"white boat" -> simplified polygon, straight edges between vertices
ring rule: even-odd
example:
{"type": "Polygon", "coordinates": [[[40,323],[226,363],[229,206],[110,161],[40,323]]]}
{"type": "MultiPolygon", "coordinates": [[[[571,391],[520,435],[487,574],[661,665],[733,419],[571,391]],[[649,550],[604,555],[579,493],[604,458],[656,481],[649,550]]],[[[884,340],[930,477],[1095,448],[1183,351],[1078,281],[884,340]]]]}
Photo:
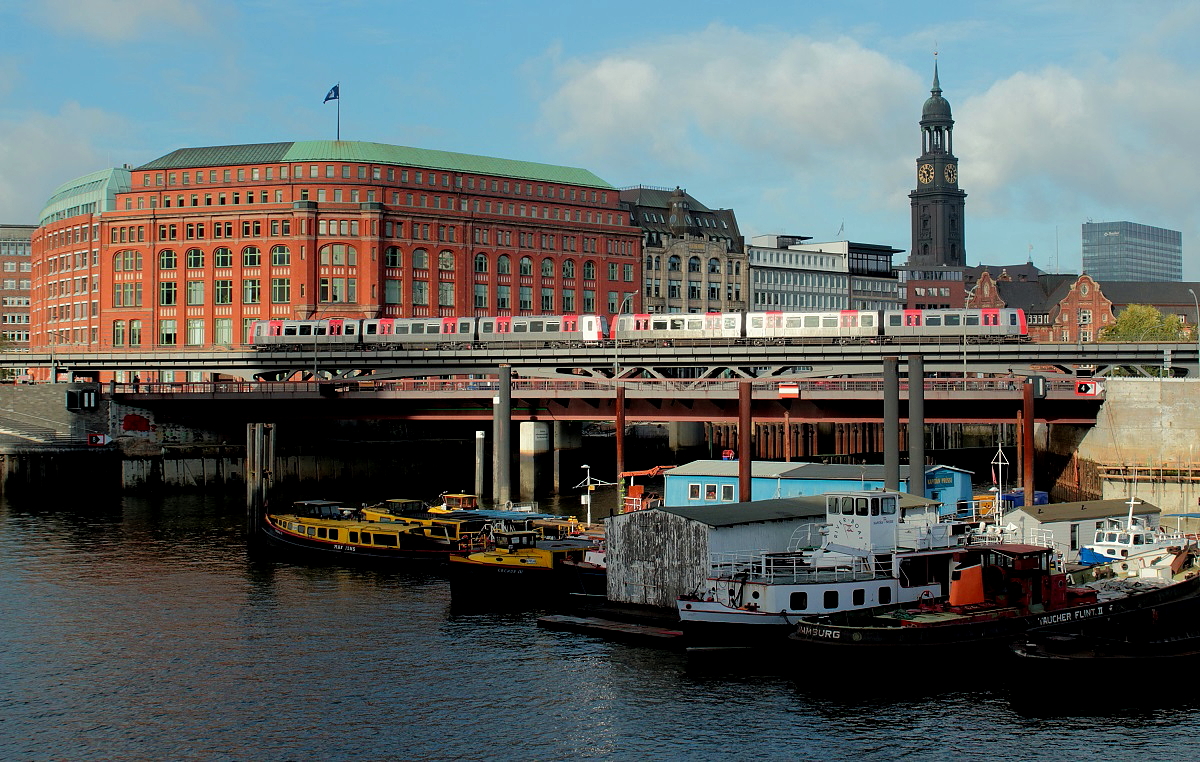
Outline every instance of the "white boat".
{"type": "Polygon", "coordinates": [[[947,594],[955,553],[971,542],[1001,541],[1000,534],[981,535],[979,523],[940,520],[935,506],[901,512],[899,492],[863,491],[826,494],[826,523],[820,528],[821,542],[815,547],[798,547],[782,552],[717,553],[710,558],[710,570],[705,590],[676,600],[682,626],[693,643],[744,642],[749,638],[787,636],[802,616],[937,598],[947,594]]]}
{"type": "Polygon", "coordinates": [[[1097,530],[1094,542],[1080,547],[1079,564],[1090,565],[1121,561],[1158,554],[1170,547],[1177,547],[1187,544],[1188,538],[1179,532],[1162,527],[1152,528],[1145,519],[1133,516],[1134,507],[1141,502],[1132,497],[1128,502],[1129,513],[1124,523],[1114,519],[1108,519],[1108,526],[1097,530]]]}

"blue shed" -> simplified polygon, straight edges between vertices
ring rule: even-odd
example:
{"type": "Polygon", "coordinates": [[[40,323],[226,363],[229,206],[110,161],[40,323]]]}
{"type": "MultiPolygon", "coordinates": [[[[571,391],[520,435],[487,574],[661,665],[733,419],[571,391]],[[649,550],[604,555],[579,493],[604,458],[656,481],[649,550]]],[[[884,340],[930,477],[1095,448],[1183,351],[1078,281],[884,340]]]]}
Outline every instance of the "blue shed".
{"type": "MultiPolygon", "coordinates": [[[[884,489],[884,466],[757,461],[751,463],[751,500],[766,500],[800,496],[819,495],[834,491],[884,489]]],[[[664,502],[667,507],[678,507],[739,502],[739,462],[724,460],[697,460],[664,473],[664,502]]],[[[971,501],[971,472],[954,467],[933,465],[926,467],[926,497],[944,504],[943,512],[951,512],[959,501],[971,501]]],[[[900,466],[900,491],[907,491],[909,482],[909,466],[900,466]]]]}

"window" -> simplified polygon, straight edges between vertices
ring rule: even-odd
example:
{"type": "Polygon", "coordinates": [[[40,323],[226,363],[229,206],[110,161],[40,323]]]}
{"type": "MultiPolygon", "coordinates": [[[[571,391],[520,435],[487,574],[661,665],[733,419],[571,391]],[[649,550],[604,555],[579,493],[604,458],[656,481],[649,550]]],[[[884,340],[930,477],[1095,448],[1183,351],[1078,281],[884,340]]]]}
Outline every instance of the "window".
{"type": "Polygon", "coordinates": [[[574,279],[576,274],[576,266],[574,260],[568,259],[562,263],[562,277],[565,279],[574,279]]]}
{"type": "Polygon", "coordinates": [[[544,312],[554,312],[554,290],[551,288],[541,288],[541,310],[544,312]]]}
{"type": "Polygon", "coordinates": [[[228,305],[233,303],[233,281],[226,279],[214,280],[214,305],[228,305]]]}
{"type": "Polygon", "coordinates": [[[287,278],[273,278],[271,281],[271,301],[275,304],[285,304],[290,303],[290,280],[287,278]]]}
{"type": "Polygon", "coordinates": [[[187,281],[187,305],[204,305],[204,281],[187,281]]]}
{"type": "Polygon", "coordinates": [[[519,262],[519,275],[533,275],[533,266],[532,259],[527,256],[521,258],[519,262]]]}
{"type": "Polygon", "coordinates": [[[141,342],[142,320],[131,320],[129,323],[129,332],[128,334],[130,346],[140,346],[141,342]]]}
{"type": "Polygon", "coordinates": [[[257,267],[261,265],[261,253],[259,248],[254,246],[249,246],[243,249],[243,267],[257,267]]]}
{"type": "Polygon", "coordinates": [[[553,277],[555,272],[554,261],[550,258],[547,257],[542,260],[541,265],[541,277],[553,277]]]}
{"type": "Polygon", "coordinates": [[[519,309],[525,311],[531,311],[533,308],[532,291],[531,287],[521,286],[519,289],[519,309]]]}
{"type": "Polygon", "coordinates": [[[177,255],[175,251],[170,249],[167,249],[160,252],[159,259],[159,265],[160,269],[176,269],[177,265],[177,255]]]}
{"type": "Polygon", "coordinates": [[[511,309],[511,287],[506,285],[498,285],[497,288],[496,309],[500,310],[507,310],[511,309]]]}
{"type": "Polygon", "coordinates": [[[219,318],[214,320],[214,344],[225,346],[230,346],[234,343],[233,330],[233,320],[229,318],[219,318]]]}
{"type": "Polygon", "coordinates": [[[511,273],[511,267],[509,255],[499,255],[497,262],[497,273],[506,275],[511,273]]]}
{"type": "Polygon", "coordinates": [[[177,342],[177,325],[176,321],[172,319],[160,321],[159,344],[165,346],[174,346],[177,342]]]}
{"type": "Polygon", "coordinates": [[[595,262],[590,260],[586,260],[583,266],[583,278],[586,280],[594,280],[596,276],[596,269],[595,262]]]}
{"type": "Polygon", "coordinates": [[[424,281],[414,281],[412,285],[413,292],[412,299],[413,305],[426,306],[429,304],[428,289],[428,283],[424,281]]]}
{"type": "Polygon", "coordinates": [[[290,264],[290,249],[285,245],[276,245],[271,249],[272,266],[286,266],[290,264]]]}
{"type": "Polygon", "coordinates": [[[479,273],[488,273],[488,260],[486,254],[480,253],[475,256],[474,263],[474,272],[479,273]]]}
{"type": "Polygon", "coordinates": [[[449,307],[453,307],[455,303],[454,282],[440,282],[438,285],[438,300],[439,306],[449,307]]]}
{"type": "Polygon", "coordinates": [[[488,301],[487,284],[474,284],[474,306],[478,309],[486,309],[488,305],[488,301]]]}
{"type": "Polygon", "coordinates": [[[402,304],[402,281],[395,279],[388,279],[384,281],[384,302],[387,304],[402,304]]]}
{"type": "Polygon", "coordinates": [[[453,271],[455,268],[454,257],[453,252],[447,250],[441,252],[439,255],[439,270],[446,271],[453,271]]]}
{"type": "Polygon", "coordinates": [[[385,267],[401,267],[403,264],[403,256],[401,250],[397,247],[387,247],[385,250],[385,267]]]}
{"type": "Polygon", "coordinates": [[[125,321],[118,320],[113,322],[112,339],[112,345],[117,347],[124,346],[125,342],[125,335],[126,325],[125,321]]]}
{"type": "Polygon", "coordinates": [[[219,268],[231,268],[233,265],[233,251],[227,247],[218,247],[213,252],[214,267],[219,268]]]}
{"type": "Polygon", "coordinates": [[[412,267],[415,269],[428,269],[428,253],[423,249],[417,249],[412,252],[412,267]]]}
{"type": "Polygon", "coordinates": [[[186,335],[187,344],[191,346],[198,346],[204,344],[204,323],[203,319],[188,319],[186,324],[187,328],[187,337],[186,335]]]}
{"type": "Polygon", "coordinates": [[[261,301],[261,283],[259,279],[243,279],[243,304],[259,304],[261,301]]]}
{"type": "Polygon", "coordinates": [[[159,306],[175,306],[177,303],[177,286],[176,282],[168,282],[164,281],[159,283],[160,287],[159,306]]]}

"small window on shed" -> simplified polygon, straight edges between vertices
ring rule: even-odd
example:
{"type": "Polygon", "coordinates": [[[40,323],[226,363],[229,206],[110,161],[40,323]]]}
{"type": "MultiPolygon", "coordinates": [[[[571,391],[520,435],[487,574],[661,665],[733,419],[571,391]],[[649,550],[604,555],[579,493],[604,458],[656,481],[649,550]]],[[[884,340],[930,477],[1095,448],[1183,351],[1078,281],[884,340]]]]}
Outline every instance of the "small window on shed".
{"type": "Polygon", "coordinates": [[[724,502],[732,502],[735,500],[734,493],[734,485],[721,485],[721,500],[724,502]]]}
{"type": "Polygon", "coordinates": [[[698,483],[692,483],[688,485],[688,500],[699,500],[701,497],[701,485],[698,483]]]}
{"type": "Polygon", "coordinates": [[[705,484],[704,500],[711,500],[715,501],[717,498],[717,484],[705,484]]]}

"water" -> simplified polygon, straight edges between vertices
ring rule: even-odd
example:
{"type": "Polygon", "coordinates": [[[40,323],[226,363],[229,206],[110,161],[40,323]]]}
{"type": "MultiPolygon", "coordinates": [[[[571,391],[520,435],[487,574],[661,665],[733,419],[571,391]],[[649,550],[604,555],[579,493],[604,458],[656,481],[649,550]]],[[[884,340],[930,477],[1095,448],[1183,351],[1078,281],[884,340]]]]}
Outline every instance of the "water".
{"type": "Polygon", "coordinates": [[[1097,687],[1052,682],[1033,670],[1009,680],[989,663],[912,663],[883,675],[865,675],[848,664],[841,685],[823,686],[753,668],[720,675],[688,665],[685,656],[538,629],[533,613],[464,613],[452,609],[447,582],[435,566],[388,572],[300,566],[248,556],[240,505],[188,497],[161,499],[92,499],[0,504],[0,759],[23,760],[780,759],[843,760],[1060,759],[1176,760],[1200,753],[1200,704],[1176,688],[1187,678],[1164,674],[1152,690],[1115,688],[1112,675],[1099,676],[1097,687]]]}

